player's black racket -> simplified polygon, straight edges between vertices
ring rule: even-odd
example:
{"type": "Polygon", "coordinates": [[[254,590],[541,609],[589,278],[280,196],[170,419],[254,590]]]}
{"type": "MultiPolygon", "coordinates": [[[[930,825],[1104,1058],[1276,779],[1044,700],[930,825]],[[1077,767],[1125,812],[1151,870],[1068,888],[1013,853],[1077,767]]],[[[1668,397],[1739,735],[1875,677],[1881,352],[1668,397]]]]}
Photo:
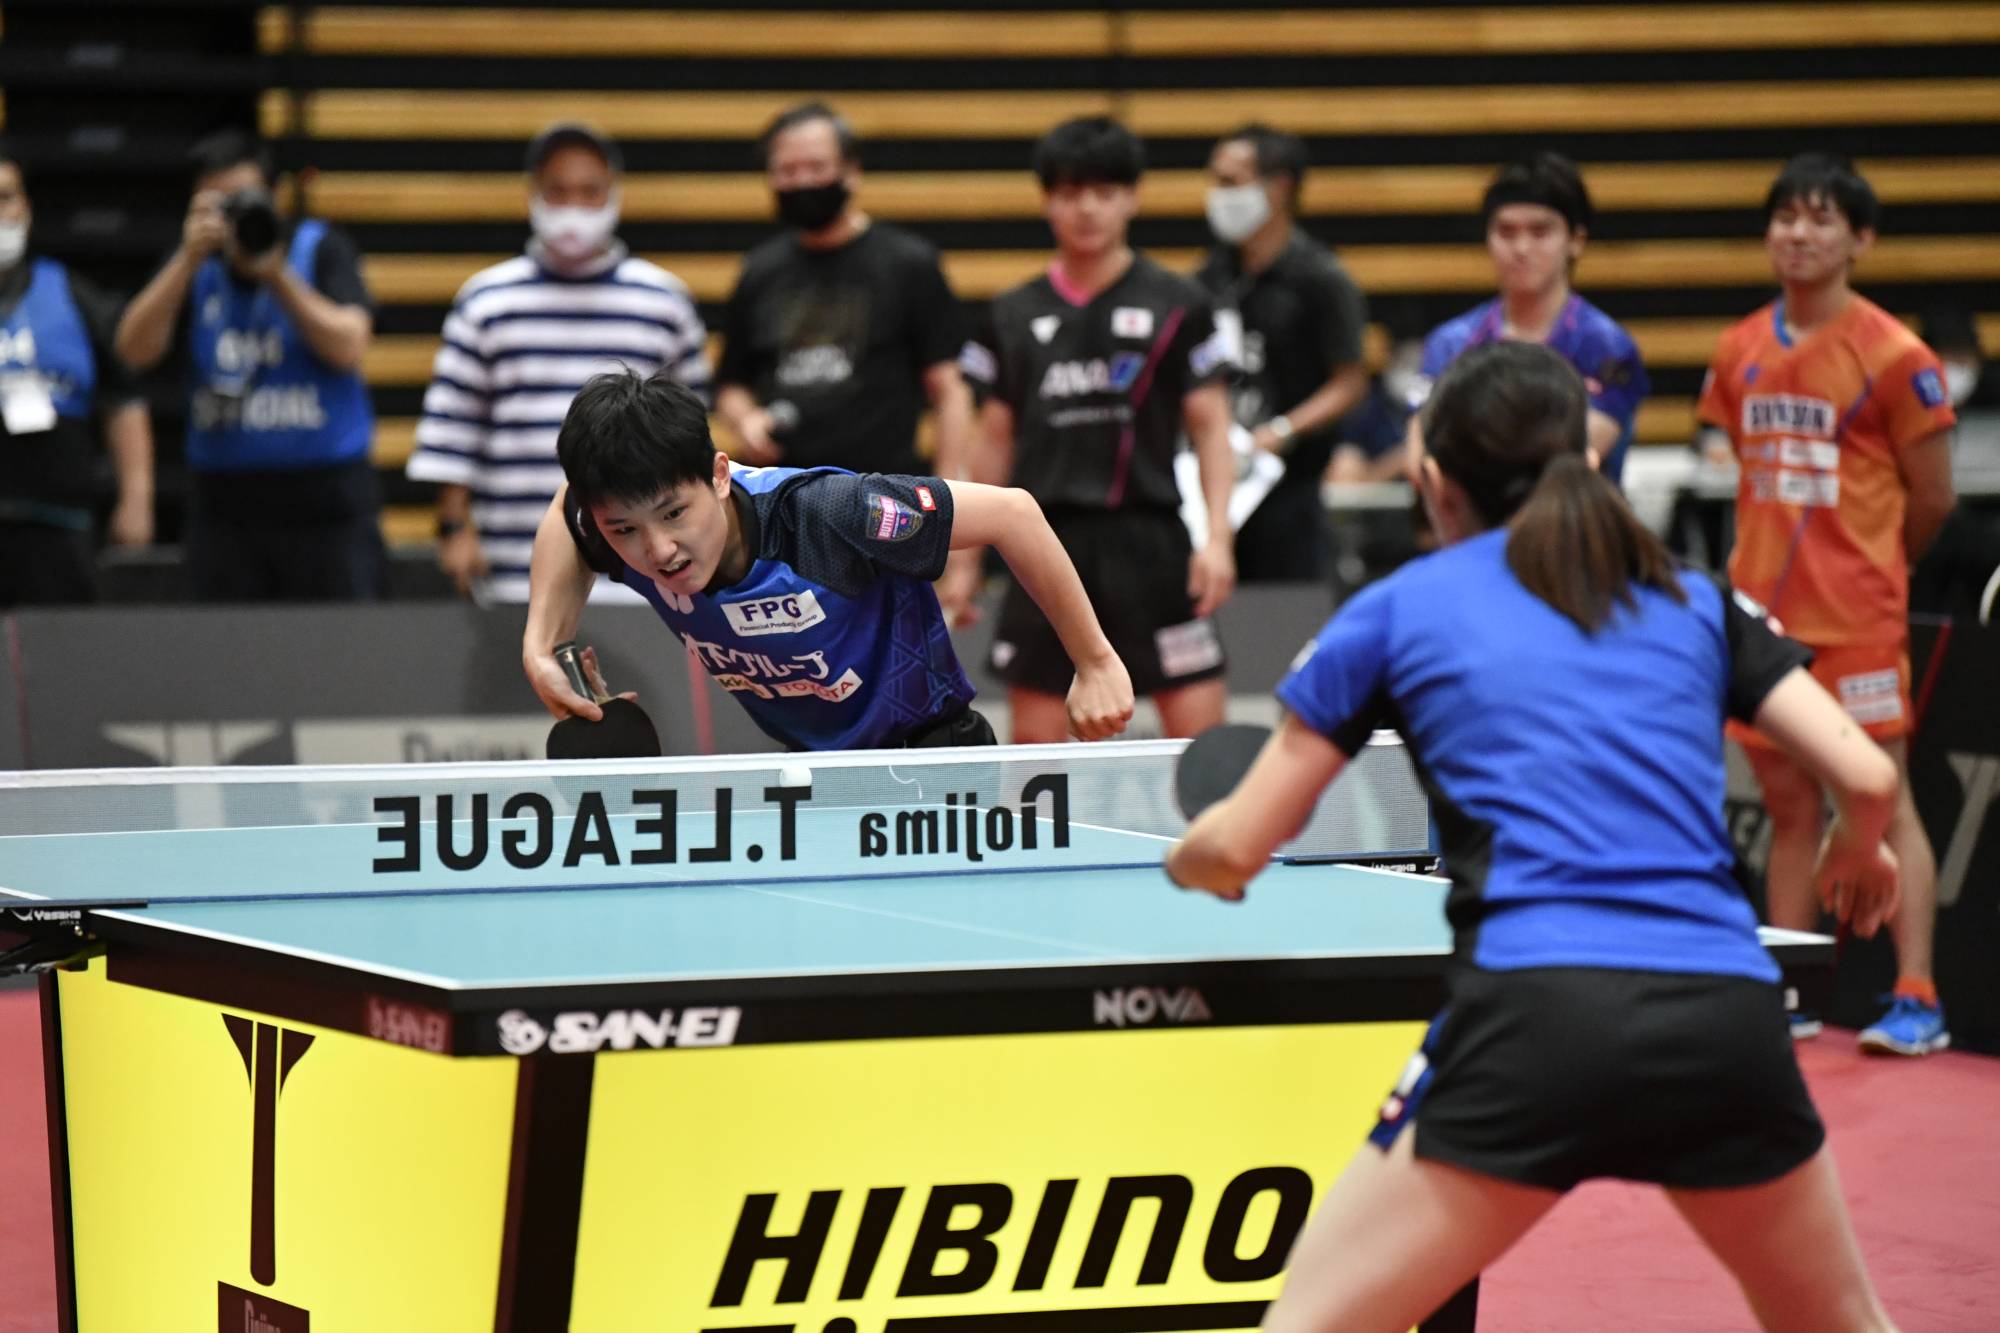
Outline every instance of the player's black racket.
{"type": "Polygon", "coordinates": [[[1175,800],[1180,811],[1190,822],[1210,805],[1229,795],[1237,787],[1270,736],[1270,729],[1262,726],[1224,723],[1208,728],[1193,738],[1180,756],[1175,771],[1175,800]]]}
{"type": "Polygon", "coordinates": [[[609,696],[607,692],[593,684],[582,663],[582,653],[573,640],[557,646],[554,655],[567,674],[575,691],[598,704],[603,714],[601,722],[573,715],[554,724],[546,741],[546,757],[551,760],[574,759],[659,757],[662,751],[656,728],[644,710],[633,700],[609,696]]]}

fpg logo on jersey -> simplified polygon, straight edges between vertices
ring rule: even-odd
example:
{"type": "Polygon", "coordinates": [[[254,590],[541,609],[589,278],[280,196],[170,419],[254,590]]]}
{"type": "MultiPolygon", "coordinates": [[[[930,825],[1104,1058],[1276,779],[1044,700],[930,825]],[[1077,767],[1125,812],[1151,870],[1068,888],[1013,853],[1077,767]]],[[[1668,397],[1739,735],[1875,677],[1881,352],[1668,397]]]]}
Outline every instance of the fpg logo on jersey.
{"type": "Polygon", "coordinates": [[[722,608],[732,630],[739,636],[748,637],[799,632],[823,622],[827,617],[811,590],[802,590],[793,594],[725,603],[722,608]]]}

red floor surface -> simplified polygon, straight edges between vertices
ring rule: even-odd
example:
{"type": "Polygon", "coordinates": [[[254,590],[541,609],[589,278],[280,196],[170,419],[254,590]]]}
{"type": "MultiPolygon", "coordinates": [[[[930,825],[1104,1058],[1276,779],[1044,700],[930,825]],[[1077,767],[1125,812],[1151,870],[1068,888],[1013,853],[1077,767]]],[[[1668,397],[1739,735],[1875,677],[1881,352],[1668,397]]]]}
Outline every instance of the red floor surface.
{"type": "MultiPolygon", "coordinates": [[[[1903,1333],[1993,1333],[2000,1328],[2000,1060],[1952,1053],[1913,1063],[1860,1058],[1850,1033],[1833,1031],[1800,1049],[1802,1064],[1830,1134],[1871,1272],[1903,1333]]],[[[1755,1328],[1734,1285],[1654,1190],[1597,1183],[1577,1191],[1490,1272],[1482,1289],[1481,1333],[1727,1333],[1755,1328]]],[[[31,991],[0,991],[0,1242],[0,1333],[45,1333],[54,1328],[54,1296],[37,999],[31,991]]]]}

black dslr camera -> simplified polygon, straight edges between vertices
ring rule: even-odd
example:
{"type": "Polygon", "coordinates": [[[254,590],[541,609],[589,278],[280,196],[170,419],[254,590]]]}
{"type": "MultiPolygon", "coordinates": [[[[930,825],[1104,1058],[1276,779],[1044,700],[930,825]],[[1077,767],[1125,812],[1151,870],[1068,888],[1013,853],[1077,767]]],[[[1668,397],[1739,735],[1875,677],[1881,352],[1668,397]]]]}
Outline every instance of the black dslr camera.
{"type": "Polygon", "coordinates": [[[221,204],[221,212],[231,227],[238,252],[246,257],[262,255],[276,245],[279,235],[279,219],[271,196],[262,189],[242,189],[225,197],[221,204]]]}

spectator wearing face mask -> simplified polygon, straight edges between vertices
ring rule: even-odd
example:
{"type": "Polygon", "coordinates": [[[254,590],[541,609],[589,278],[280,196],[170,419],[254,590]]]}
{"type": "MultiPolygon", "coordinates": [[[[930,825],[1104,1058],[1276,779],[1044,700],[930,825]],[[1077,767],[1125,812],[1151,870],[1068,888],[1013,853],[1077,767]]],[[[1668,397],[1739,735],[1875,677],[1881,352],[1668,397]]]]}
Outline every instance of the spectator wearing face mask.
{"type": "Polygon", "coordinates": [[[527,602],[530,558],[537,526],[564,480],[555,447],[571,398],[592,376],[624,368],[643,374],[662,372],[707,400],[710,386],[703,325],[687,286],[671,273],[631,254],[618,237],[622,156],[616,144],[584,124],[565,121],[546,128],[529,145],[526,161],[531,238],[524,254],[477,273],[461,289],[446,320],[407,475],[438,484],[439,562],[461,593],[484,601],[527,602]]]}
{"type": "MultiPolygon", "coordinates": [[[[966,336],[959,309],[934,246],[911,232],[871,219],[856,200],[861,187],[860,148],[851,126],[836,110],[818,101],[789,108],[773,120],[761,139],[766,175],[784,231],[748,253],[723,318],[723,347],[718,368],[717,412],[741,443],[739,461],[758,466],[836,466],[855,471],[962,478],[972,449],[973,403],[956,361],[966,336]],[[917,453],[917,423],[926,406],[936,414],[936,456],[926,464],[917,453]]],[[[956,552],[937,590],[949,623],[964,623],[977,576],[977,560],[956,552]]]]}
{"type": "Polygon", "coordinates": [[[1366,394],[1369,384],[1362,348],[1366,300],[1336,257],[1297,225],[1298,200],[1307,162],[1306,147],[1296,136],[1252,123],[1221,138],[1211,154],[1207,215],[1217,242],[1196,278],[1217,303],[1219,325],[1234,321],[1240,328],[1240,375],[1231,391],[1235,423],[1249,431],[1252,444],[1285,460],[1285,473],[1244,523],[1236,538],[1236,559],[1242,580],[1317,580],[1326,573],[1329,549],[1318,489],[1338,439],[1337,424],[1366,394]]]}
{"type": "Polygon", "coordinates": [[[143,398],[111,348],[118,311],[117,302],[66,266],[31,250],[32,211],[23,169],[10,147],[0,142],[0,595],[0,606],[88,601],[94,594],[92,530],[99,442],[109,455],[117,477],[118,499],[106,534],[116,546],[146,545],[152,538],[152,436],[143,398]]]}

